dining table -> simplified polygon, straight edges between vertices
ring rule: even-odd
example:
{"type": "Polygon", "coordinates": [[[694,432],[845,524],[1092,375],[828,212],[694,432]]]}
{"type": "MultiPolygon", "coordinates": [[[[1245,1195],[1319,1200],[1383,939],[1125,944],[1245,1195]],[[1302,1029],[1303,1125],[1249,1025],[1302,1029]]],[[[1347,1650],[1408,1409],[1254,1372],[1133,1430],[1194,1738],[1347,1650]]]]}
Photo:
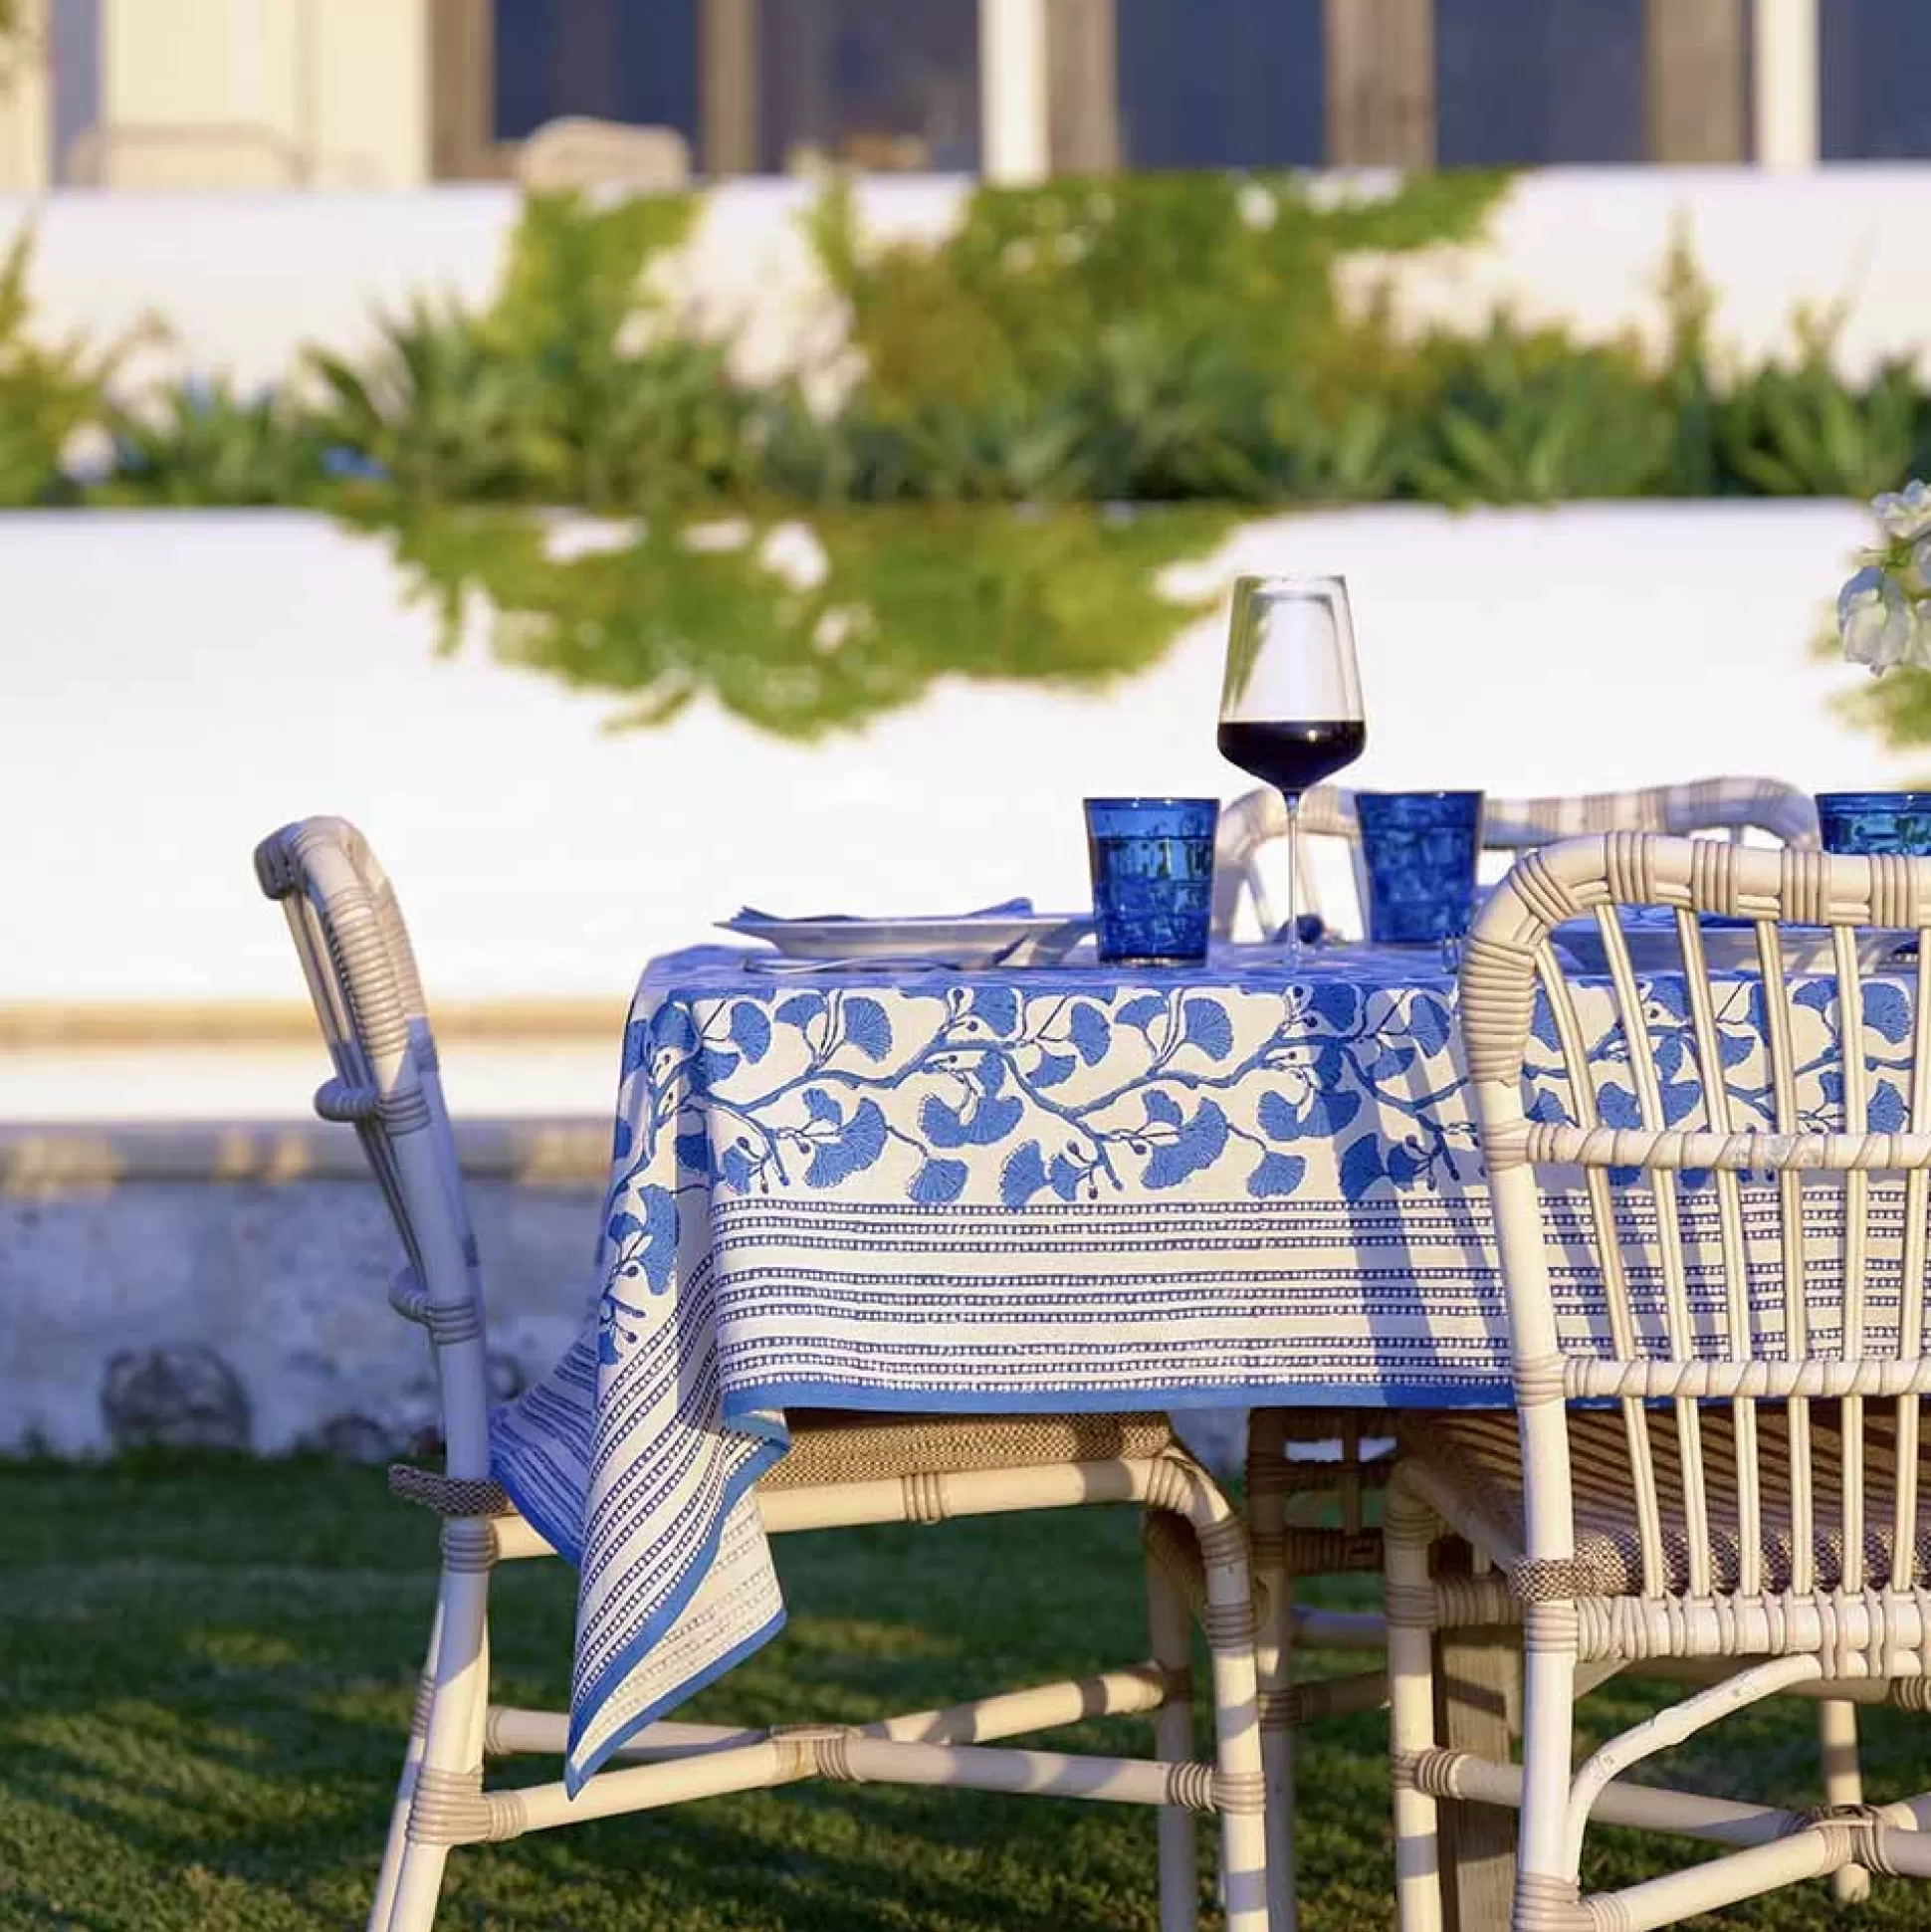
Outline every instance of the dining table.
{"type": "MultiPolygon", "coordinates": [[[[785,1451],[787,1408],[953,1412],[1511,1406],[1507,1320],[1450,968],[1440,947],[1324,946],[1288,966],[1276,948],[1216,944],[1202,965],[1149,967],[1082,961],[973,968],[932,961],[800,963],[742,948],[701,946],[652,961],[637,985],[624,1035],[592,1312],[565,1357],[494,1419],[496,1473],[522,1512],[580,1573],[565,1776],[574,1790],[635,1732],[774,1636],[784,1608],[751,1488],[785,1451]]],[[[1572,980],[1593,1093],[1578,1098],[1546,1011],[1538,1009],[1526,1073],[1535,1118],[1635,1122],[1625,1019],[1609,978],[1572,980]]],[[[1450,1739],[1497,1756],[1512,1706],[1509,1635],[1493,1631],[1446,1659],[1450,1739]]],[[[1547,1190],[1546,1220],[1560,1321],[1583,1342],[1602,1329],[1583,1194],[1547,1190]]],[[[1769,1108],[1761,988],[1718,980],[1715,1033],[1734,1106],[1769,1108]]],[[[1663,1070],[1663,1105],[1689,1086],[1696,1043],[1680,972],[1636,981],[1635,1013],[1663,1070]]],[[[1489,1922],[1508,1883],[1512,1821],[1486,1813],[1461,1837],[1464,1922],[1489,1922]]],[[[1721,1267],[1717,1189],[1681,1189],[1681,1237],[1692,1284],[1721,1267]]],[[[1749,1214],[1745,1215],[1765,1322],[1778,1320],[1780,1254],[1749,1214]]],[[[1870,981],[1862,1017],[1883,1105],[1882,1055],[1898,1043],[1880,981],[1870,981]]],[[[1829,1027],[1834,983],[1826,971],[1794,995],[1802,1024],[1829,1027]]],[[[1651,1196],[1631,1187],[1622,1206],[1639,1243],[1651,1196]]],[[[1799,1081],[1808,1112],[1833,1104],[1799,1081]]],[[[1639,1316],[1646,1276],[1630,1264],[1639,1316]]]]}

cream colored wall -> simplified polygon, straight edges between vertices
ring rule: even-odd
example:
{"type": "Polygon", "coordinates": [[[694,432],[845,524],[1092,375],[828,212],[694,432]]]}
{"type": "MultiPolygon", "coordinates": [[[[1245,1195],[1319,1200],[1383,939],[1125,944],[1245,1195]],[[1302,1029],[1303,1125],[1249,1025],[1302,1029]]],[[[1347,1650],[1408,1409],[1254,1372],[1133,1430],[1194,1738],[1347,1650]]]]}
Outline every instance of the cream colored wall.
{"type": "Polygon", "coordinates": [[[42,0],[26,0],[21,8],[23,31],[20,47],[0,52],[0,191],[37,193],[48,185],[51,100],[45,57],[40,44],[45,12],[42,0]]]}
{"type": "Polygon", "coordinates": [[[419,186],[431,179],[427,0],[307,0],[317,12],[316,75],[318,185],[350,188],[419,186]]]}
{"type": "Polygon", "coordinates": [[[103,119],[110,131],[101,175],[107,186],[157,189],[320,187],[343,190],[407,188],[427,180],[429,158],[425,0],[104,0],[102,43],[103,119]]]}

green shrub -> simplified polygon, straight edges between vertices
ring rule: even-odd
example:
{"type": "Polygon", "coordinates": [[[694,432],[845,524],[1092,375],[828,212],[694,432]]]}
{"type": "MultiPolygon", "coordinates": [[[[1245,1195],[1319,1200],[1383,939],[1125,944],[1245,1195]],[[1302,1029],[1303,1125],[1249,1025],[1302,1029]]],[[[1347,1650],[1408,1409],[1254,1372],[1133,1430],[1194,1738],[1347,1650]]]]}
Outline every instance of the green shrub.
{"type": "Polygon", "coordinates": [[[79,338],[48,346],[33,338],[27,281],[32,255],[32,235],[24,230],[0,259],[0,508],[21,508],[73,499],[77,489],[64,468],[65,453],[78,431],[105,428],[107,416],[107,385],[132,340],[97,352],[79,338]]]}
{"type": "Polygon", "coordinates": [[[1873,496],[1918,473],[1931,449],[1931,407],[1913,367],[1907,361],[1886,362],[1860,388],[1846,383],[1834,372],[1830,353],[1835,323],[1803,330],[1803,357],[1794,369],[1770,365],[1745,376],[1718,406],[1715,423],[1719,473],[1734,481],[1741,493],[1774,496],[1873,496]]]}
{"type": "Polygon", "coordinates": [[[1434,338],[1420,350],[1430,366],[1429,406],[1416,414],[1415,445],[1406,470],[1415,496],[1452,505],[1474,501],[1545,504],[1567,499],[1615,499],[1659,494],[1668,476],[1677,419],[1661,386],[1630,347],[1577,347],[1552,330],[1524,333],[1497,322],[1477,341],[1434,338]]]}
{"type": "Polygon", "coordinates": [[[558,500],[570,459],[539,403],[543,379],[537,365],[499,353],[473,319],[452,307],[439,308],[419,299],[402,316],[385,319],[375,356],[360,369],[332,354],[316,352],[311,359],[324,391],[318,422],[323,443],[357,453],[378,472],[389,493],[408,505],[530,500],[558,500]]]}
{"type": "Polygon", "coordinates": [[[654,258],[684,239],[696,207],[687,197],[644,198],[599,208],[573,196],[533,196],[514,239],[502,291],[480,314],[421,301],[383,325],[381,346],[365,367],[322,352],[311,357],[325,394],[319,425],[322,443],[362,454],[409,504],[518,502],[614,508],[660,505],[747,487],[752,480],[746,430],[751,402],[729,377],[723,346],[678,334],[647,280],[654,258]]]}
{"type": "Polygon", "coordinates": [[[1163,566],[1211,547],[1232,520],[1224,509],[1202,506],[1138,516],[1078,505],[1031,513],[1000,505],[839,509],[809,520],[770,511],[710,523],[651,523],[612,531],[612,546],[560,554],[555,521],[520,511],[461,509],[407,517],[390,527],[398,559],[439,611],[445,648],[455,648],[474,593],[487,600],[497,655],[546,669],[573,685],[620,694],[625,724],[661,724],[703,694],[772,733],[802,738],[913,702],[943,675],[1099,685],[1152,664],[1180,626],[1205,606],[1163,596],[1156,581],[1163,566]],[[821,574],[785,575],[771,551],[786,541],[818,551],[821,574]]]}
{"type": "Polygon", "coordinates": [[[133,408],[114,406],[108,413],[115,453],[113,470],[93,492],[101,501],[173,507],[274,506],[317,502],[328,492],[327,452],[310,418],[276,391],[241,397],[226,379],[171,388],[133,408]]]}
{"type": "Polygon", "coordinates": [[[851,311],[850,338],[866,370],[846,406],[870,449],[885,448],[898,460],[854,465],[854,494],[969,498],[1274,502],[1395,493],[1403,481],[1397,403],[1412,364],[1378,314],[1350,317],[1340,309],[1333,271],[1343,256],[1474,239],[1505,184],[1491,174],[1419,177],[1382,199],[1324,201],[1299,177],[1155,174],[975,192],[956,232],[935,245],[899,244],[867,254],[847,189],[834,185],[814,208],[809,227],[822,264],[851,311]]]}
{"type": "MultiPolygon", "coordinates": [[[[1710,296],[1680,238],[1662,277],[1669,327],[1659,354],[1495,318],[1475,336],[1404,334],[1372,278],[1381,260],[1436,243],[1474,243],[1507,184],[1497,175],[1429,175],[1373,197],[1294,176],[1156,175],[973,191],[951,232],[933,242],[868,245],[845,184],[827,186],[805,217],[809,240],[849,319],[840,368],[752,384],[734,373],[731,344],[692,327],[663,273],[702,205],[692,196],[528,201],[498,289],[483,305],[413,302],[360,357],[313,353],[284,390],[249,399],[221,383],[105,400],[124,347],[38,346],[30,331],[24,242],[0,267],[0,503],[317,504],[385,534],[451,635],[476,594],[495,611],[495,647],[577,683],[621,693],[635,722],[664,718],[702,693],[780,733],[862,721],[947,675],[1090,680],[1150,662],[1188,615],[1152,587],[1161,564],[1203,553],[1250,509],[1351,502],[1545,503],[1581,498],[1870,494],[1931,465],[1931,397],[1904,362],[1846,381],[1830,355],[1837,317],[1806,323],[1797,361],[1714,373],[1710,296]],[[803,518],[824,554],[825,581],[800,592],[757,564],[763,533],[803,518]],[[547,513],[571,506],[630,523],[619,548],[559,554],[547,513]],[[114,474],[84,486],[61,467],[73,432],[99,422],[114,431],[114,474]],[[749,520],[746,547],[691,547],[690,526],[736,515],[749,520]],[[1356,300],[1343,304],[1336,271],[1347,263],[1356,300]]],[[[1868,723],[1907,742],[1931,737],[1931,684],[1897,678],[1861,706],[1868,723]]]]}

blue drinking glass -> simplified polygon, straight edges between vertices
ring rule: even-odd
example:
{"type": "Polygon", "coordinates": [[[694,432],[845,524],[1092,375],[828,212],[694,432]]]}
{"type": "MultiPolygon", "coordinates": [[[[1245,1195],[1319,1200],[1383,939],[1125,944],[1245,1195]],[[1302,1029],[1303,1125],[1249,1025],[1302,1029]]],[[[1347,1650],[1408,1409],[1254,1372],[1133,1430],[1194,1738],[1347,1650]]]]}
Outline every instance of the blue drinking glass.
{"type": "Polygon", "coordinates": [[[1084,800],[1100,962],[1140,966],[1196,964],[1206,959],[1218,800],[1197,798],[1091,798],[1084,800]]]}
{"type": "Polygon", "coordinates": [[[1834,853],[1931,855],[1931,791],[1819,793],[1816,798],[1824,849],[1834,853]]]}
{"type": "Polygon", "coordinates": [[[1389,945],[1457,942],[1467,930],[1473,907],[1484,793],[1479,791],[1364,792],[1355,794],[1369,885],[1368,925],[1370,941],[1389,945]]]}

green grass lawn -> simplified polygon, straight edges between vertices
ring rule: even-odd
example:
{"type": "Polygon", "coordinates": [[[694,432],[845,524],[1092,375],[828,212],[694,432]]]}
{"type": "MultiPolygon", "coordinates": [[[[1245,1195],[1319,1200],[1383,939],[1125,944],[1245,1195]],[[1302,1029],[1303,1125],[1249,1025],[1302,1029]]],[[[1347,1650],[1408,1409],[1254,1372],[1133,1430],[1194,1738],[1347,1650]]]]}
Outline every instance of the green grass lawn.
{"type": "MultiPolygon", "coordinates": [[[[0,1568],[0,1927],[117,1932],[279,1932],[359,1925],[375,1867],[430,1602],[434,1522],[386,1497],[378,1474],[307,1464],[0,1471],[9,1553],[0,1568]]],[[[887,1928],[1035,1932],[1154,1927],[1153,1818],[1132,1808],[809,1784],[456,1851],[441,1926],[550,1932],[883,1932],[887,1928]]],[[[687,1708],[712,1720],[863,1719],[1139,1656],[1138,1528],[1127,1510],[786,1538],[778,1552],[792,1617],[786,1634],[687,1708]]],[[[1303,1734],[1301,1876],[1308,1932],[1393,1925],[1382,1719],[1371,1715],[1303,1734]]],[[[1779,1703],[1731,1723],[1670,1763],[1678,1782],[1790,1803],[1816,1802],[1811,1710],[1779,1703]]],[[[567,1674],[572,1576],[552,1562],[498,1571],[496,1654],[501,1701],[560,1706],[567,1674]]],[[[1889,1711],[1867,1721],[1867,1766],[1878,1797],[1931,1788],[1931,1728],[1889,1711]]],[[[1809,1885],[1719,1922],[1784,1927],[1828,1923],[1827,1892],[1809,1885]]],[[[1931,1924],[1931,1891],[1882,1878],[1860,1925],[1890,1928],[1931,1924]]],[[[1592,1874],[1601,1882],[1652,1869],[1653,1844],[1605,1833],[1592,1874]]],[[[1062,1732],[1070,1748],[1145,1750],[1144,1719],[1062,1732]]],[[[1638,1715],[1644,1693],[1614,1689],[1586,1707],[1595,1735],[1638,1715]]]]}

